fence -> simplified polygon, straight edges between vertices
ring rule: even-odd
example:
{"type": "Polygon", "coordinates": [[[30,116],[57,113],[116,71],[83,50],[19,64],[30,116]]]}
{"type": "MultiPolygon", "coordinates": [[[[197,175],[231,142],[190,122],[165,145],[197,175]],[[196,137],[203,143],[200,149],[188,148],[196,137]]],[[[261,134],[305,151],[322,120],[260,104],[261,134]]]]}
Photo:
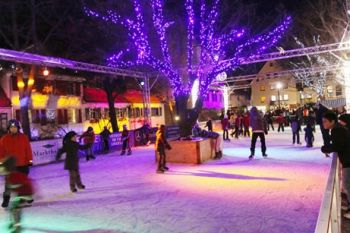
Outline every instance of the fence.
{"type": "Polygon", "coordinates": [[[340,168],[339,161],[335,153],[332,160],[331,168],[328,179],[326,188],[322,202],[315,231],[315,233],[341,233],[341,203],[340,180],[340,168]]]}

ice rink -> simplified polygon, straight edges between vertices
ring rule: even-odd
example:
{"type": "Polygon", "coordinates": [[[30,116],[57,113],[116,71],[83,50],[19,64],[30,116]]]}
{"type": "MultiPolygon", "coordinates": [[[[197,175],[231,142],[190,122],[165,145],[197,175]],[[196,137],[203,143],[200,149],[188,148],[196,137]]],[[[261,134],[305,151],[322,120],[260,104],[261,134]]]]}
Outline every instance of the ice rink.
{"type": "MultiPolygon", "coordinates": [[[[171,170],[167,174],[161,175],[155,173],[155,164],[153,147],[135,149],[131,157],[120,157],[117,153],[99,156],[95,161],[87,162],[81,159],[81,171],[82,179],[87,189],[76,194],[69,193],[68,172],[63,170],[63,163],[31,168],[31,176],[37,184],[38,194],[33,207],[24,209],[23,221],[24,232],[42,232],[61,233],[65,232],[96,233],[122,232],[129,233],[290,233],[310,233],[314,230],[331,160],[324,157],[320,152],[320,138],[318,134],[315,148],[307,149],[304,142],[302,146],[293,146],[291,142],[292,133],[288,130],[284,133],[271,133],[267,136],[268,158],[263,160],[257,147],[256,160],[248,161],[250,142],[248,138],[225,143],[224,158],[219,161],[214,161],[198,166],[168,164],[171,170]]],[[[4,210],[0,210],[0,232],[6,232],[7,214],[4,210]]],[[[3,187],[3,178],[0,184],[3,187]]]]}

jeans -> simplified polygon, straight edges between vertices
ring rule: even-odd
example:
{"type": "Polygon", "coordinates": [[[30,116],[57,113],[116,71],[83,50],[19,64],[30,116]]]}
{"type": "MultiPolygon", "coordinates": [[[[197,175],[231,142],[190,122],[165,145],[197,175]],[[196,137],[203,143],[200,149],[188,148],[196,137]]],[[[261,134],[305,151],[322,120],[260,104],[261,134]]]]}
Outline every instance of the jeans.
{"type": "Polygon", "coordinates": [[[347,201],[349,208],[350,206],[350,168],[343,168],[342,171],[342,181],[343,189],[347,196],[347,201]]]}
{"type": "Polygon", "coordinates": [[[300,134],[298,130],[297,132],[293,132],[293,144],[295,144],[296,140],[299,145],[300,143],[300,134]]]}
{"type": "Polygon", "coordinates": [[[284,124],[282,123],[280,123],[278,127],[278,131],[279,133],[281,129],[283,133],[284,131],[284,124]]]}
{"type": "Polygon", "coordinates": [[[85,155],[87,159],[91,157],[93,157],[93,145],[92,144],[86,149],[85,150],[85,155]]]}
{"type": "Polygon", "coordinates": [[[159,155],[158,166],[158,170],[161,170],[165,168],[166,166],[166,158],[165,149],[163,148],[161,148],[157,150],[159,155]]]}
{"type": "Polygon", "coordinates": [[[262,154],[265,155],[266,153],[266,149],[265,134],[262,132],[253,132],[252,136],[251,147],[251,155],[254,155],[255,153],[255,149],[258,136],[259,138],[260,136],[261,146],[262,154]]]}
{"type": "Polygon", "coordinates": [[[229,135],[228,137],[229,132],[228,134],[228,129],[224,129],[223,132],[223,140],[229,140],[229,135]]]}
{"type": "Polygon", "coordinates": [[[249,138],[250,136],[250,134],[249,127],[244,127],[244,137],[248,136],[249,138]]]}
{"type": "Polygon", "coordinates": [[[71,191],[73,191],[76,187],[81,188],[82,188],[83,185],[81,179],[79,170],[69,170],[70,186],[71,191]]]}

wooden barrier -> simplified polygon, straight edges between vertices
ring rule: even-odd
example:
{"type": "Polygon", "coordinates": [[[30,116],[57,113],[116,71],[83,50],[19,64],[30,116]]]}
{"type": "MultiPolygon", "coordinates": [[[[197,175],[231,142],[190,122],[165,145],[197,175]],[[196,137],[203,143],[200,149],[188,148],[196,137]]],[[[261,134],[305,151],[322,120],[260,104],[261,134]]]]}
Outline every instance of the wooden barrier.
{"type": "MultiPolygon", "coordinates": [[[[197,138],[192,140],[178,141],[180,140],[172,141],[168,141],[172,148],[171,150],[166,150],[167,162],[172,163],[198,164],[200,164],[214,158],[215,156],[215,139],[209,139],[197,138]]],[[[156,152],[156,160],[159,158],[156,152]]]]}

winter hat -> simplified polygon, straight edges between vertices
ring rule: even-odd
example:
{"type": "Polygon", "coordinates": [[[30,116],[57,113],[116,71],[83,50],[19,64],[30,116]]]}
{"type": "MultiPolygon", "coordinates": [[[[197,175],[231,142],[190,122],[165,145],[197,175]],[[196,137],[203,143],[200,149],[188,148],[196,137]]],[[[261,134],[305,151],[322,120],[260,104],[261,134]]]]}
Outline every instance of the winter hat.
{"type": "Polygon", "coordinates": [[[93,129],[90,125],[90,128],[89,126],[87,130],[89,131],[93,131],[93,129]]]}
{"type": "Polygon", "coordinates": [[[78,134],[74,131],[71,131],[67,133],[64,138],[66,139],[64,140],[72,140],[70,139],[78,134]]]}
{"type": "Polygon", "coordinates": [[[18,128],[19,131],[21,128],[20,122],[19,121],[15,119],[11,119],[8,123],[8,129],[9,131],[10,127],[14,126],[18,128]]]}
{"type": "Polygon", "coordinates": [[[345,122],[347,127],[350,127],[350,114],[343,114],[339,117],[339,121],[341,121],[345,122]]]}

